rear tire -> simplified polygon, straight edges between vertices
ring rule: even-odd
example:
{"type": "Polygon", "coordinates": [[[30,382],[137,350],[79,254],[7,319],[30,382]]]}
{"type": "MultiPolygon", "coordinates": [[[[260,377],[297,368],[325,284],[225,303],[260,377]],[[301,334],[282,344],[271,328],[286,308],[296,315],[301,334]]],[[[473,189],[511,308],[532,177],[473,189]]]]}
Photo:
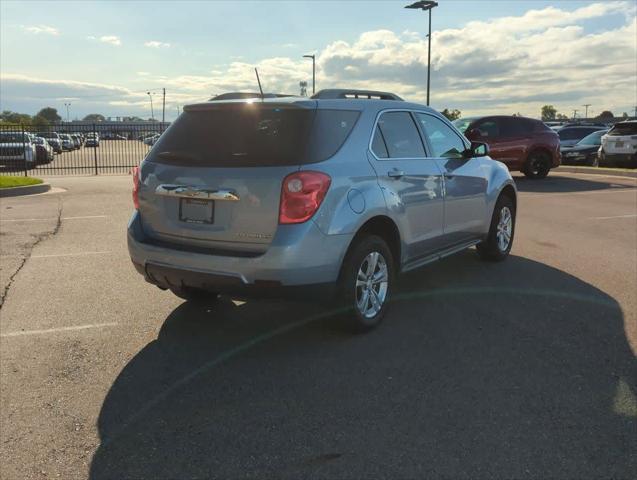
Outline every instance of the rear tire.
{"type": "Polygon", "coordinates": [[[393,289],[395,274],[395,265],[392,253],[386,242],[380,236],[370,235],[362,238],[350,248],[343,262],[339,283],[339,302],[347,311],[343,318],[346,328],[350,331],[360,333],[369,331],[379,325],[386,313],[393,289]]]}
{"type": "Polygon", "coordinates": [[[505,195],[501,195],[496,203],[492,217],[490,228],[487,238],[481,243],[477,245],[477,249],[478,253],[483,260],[494,261],[501,261],[507,258],[512,247],[514,237],[516,212],[514,204],[511,198],[505,195]]]}
{"type": "Polygon", "coordinates": [[[199,303],[213,303],[217,301],[219,294],[214,292],[210,292],[205,290],[189,287],[171,287],[170,290],[174,295],[187,301],[199,303]]]}
{"type": "Polygon", "coordinates": [[[523,172],[526,177],[533,179],[542,179],[547,176],[551,168],[551,159],[549,154],[541,151],[531,152],[524,167],[523,172]]]}

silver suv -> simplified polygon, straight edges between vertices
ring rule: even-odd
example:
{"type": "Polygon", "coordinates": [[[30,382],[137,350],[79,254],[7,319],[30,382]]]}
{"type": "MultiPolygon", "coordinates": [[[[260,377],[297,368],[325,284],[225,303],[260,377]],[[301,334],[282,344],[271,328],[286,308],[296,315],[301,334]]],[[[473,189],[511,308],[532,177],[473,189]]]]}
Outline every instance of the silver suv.
{"type": "Polygon", "coordinates": [[[309,294],[325,301],[328,295],[349,307],[348,322],[359,331],[376,327],[386,312],[393,291],[396,274],[411,270],[475,245],[482,258],[499,261],[507,257],[512,245],[515,225],[516,188],[506,166],[489,158],[486,144],[469,142],[451,123],[434,110],[381,91],[323,90],[311,98],[299,97],[214,101],[187,106],[181,115],[159,139],[134,175],[133,200],[136,208],[128,227],[128,247],[133,264],[146,280],[185,299],[215,299],[220,292],[237,298],[309,294]]]}

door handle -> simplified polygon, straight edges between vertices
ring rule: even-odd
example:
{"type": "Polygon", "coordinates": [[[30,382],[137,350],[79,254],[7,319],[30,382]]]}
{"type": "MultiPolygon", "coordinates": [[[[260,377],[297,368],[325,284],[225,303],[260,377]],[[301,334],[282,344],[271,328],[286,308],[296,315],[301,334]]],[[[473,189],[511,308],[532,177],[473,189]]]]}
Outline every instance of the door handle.
{"type": "Polygon", "coordinates": [[[391,178],[400,178],[404,176],[404,171],[396,169],[392,169],[386,174],[391,178]]]}

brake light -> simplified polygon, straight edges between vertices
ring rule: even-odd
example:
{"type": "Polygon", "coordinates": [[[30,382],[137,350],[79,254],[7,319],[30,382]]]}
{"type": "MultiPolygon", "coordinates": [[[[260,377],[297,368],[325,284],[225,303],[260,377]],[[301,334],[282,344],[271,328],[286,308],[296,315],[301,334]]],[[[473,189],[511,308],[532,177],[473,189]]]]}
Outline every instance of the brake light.
{"type": "Polygon", "coordinates": [[[282,186],[279,216],[279,224],[292,224],[303,223],[312,217],[320,206],[326,194],[331,182],[331,178],[327,175],[323,173],[311,171],[304,171],[291,174],[284,178],[282,186]]]}
{"type": "Polygon", "coordinates": [[[141,172],[140,168],[136,166],[131,171],[133,178],[133,185],[132,196],[135,210],[139,210],[139,192],[141,180],[140,176],[141,172]]]}

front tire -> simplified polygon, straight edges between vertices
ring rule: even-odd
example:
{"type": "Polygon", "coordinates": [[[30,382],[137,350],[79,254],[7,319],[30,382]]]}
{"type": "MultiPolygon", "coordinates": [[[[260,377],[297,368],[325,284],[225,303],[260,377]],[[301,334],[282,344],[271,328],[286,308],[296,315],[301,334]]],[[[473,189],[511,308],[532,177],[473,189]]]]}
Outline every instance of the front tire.
{"type": "Polygon", "coordinates": [[[551,160],[550,155],[545,152],[538,151],[536,152],[531,152],[524,167],[523,172],[526,177],[533,179],[542,179],[547,176],[551,168],[551,160]]]}
{"type": "Polygon", "coordinates": [[[481,243],[477,245],[477,249],[478,253],[482,259],[490,261],[501,261],[507,258],[512,247],[515,227],[515,217],[516,213],[514,203],[510,197],[505,195],[501,195],[496,203],[492,218],[489,232],[487,238],[481,243]]]}
{"type": "Polygon", "coordinates": [[[393,289],[395,274],[395,265],[393,256],[387,244],[380,236],[370,235],[362,238],[353,246],[347,254],[342,267],[339,283],[340,299],[347,312],[345,320],[346,327],[351,331],[358,332],[366,332],[379,325],[386,313],[393,289]]]}

